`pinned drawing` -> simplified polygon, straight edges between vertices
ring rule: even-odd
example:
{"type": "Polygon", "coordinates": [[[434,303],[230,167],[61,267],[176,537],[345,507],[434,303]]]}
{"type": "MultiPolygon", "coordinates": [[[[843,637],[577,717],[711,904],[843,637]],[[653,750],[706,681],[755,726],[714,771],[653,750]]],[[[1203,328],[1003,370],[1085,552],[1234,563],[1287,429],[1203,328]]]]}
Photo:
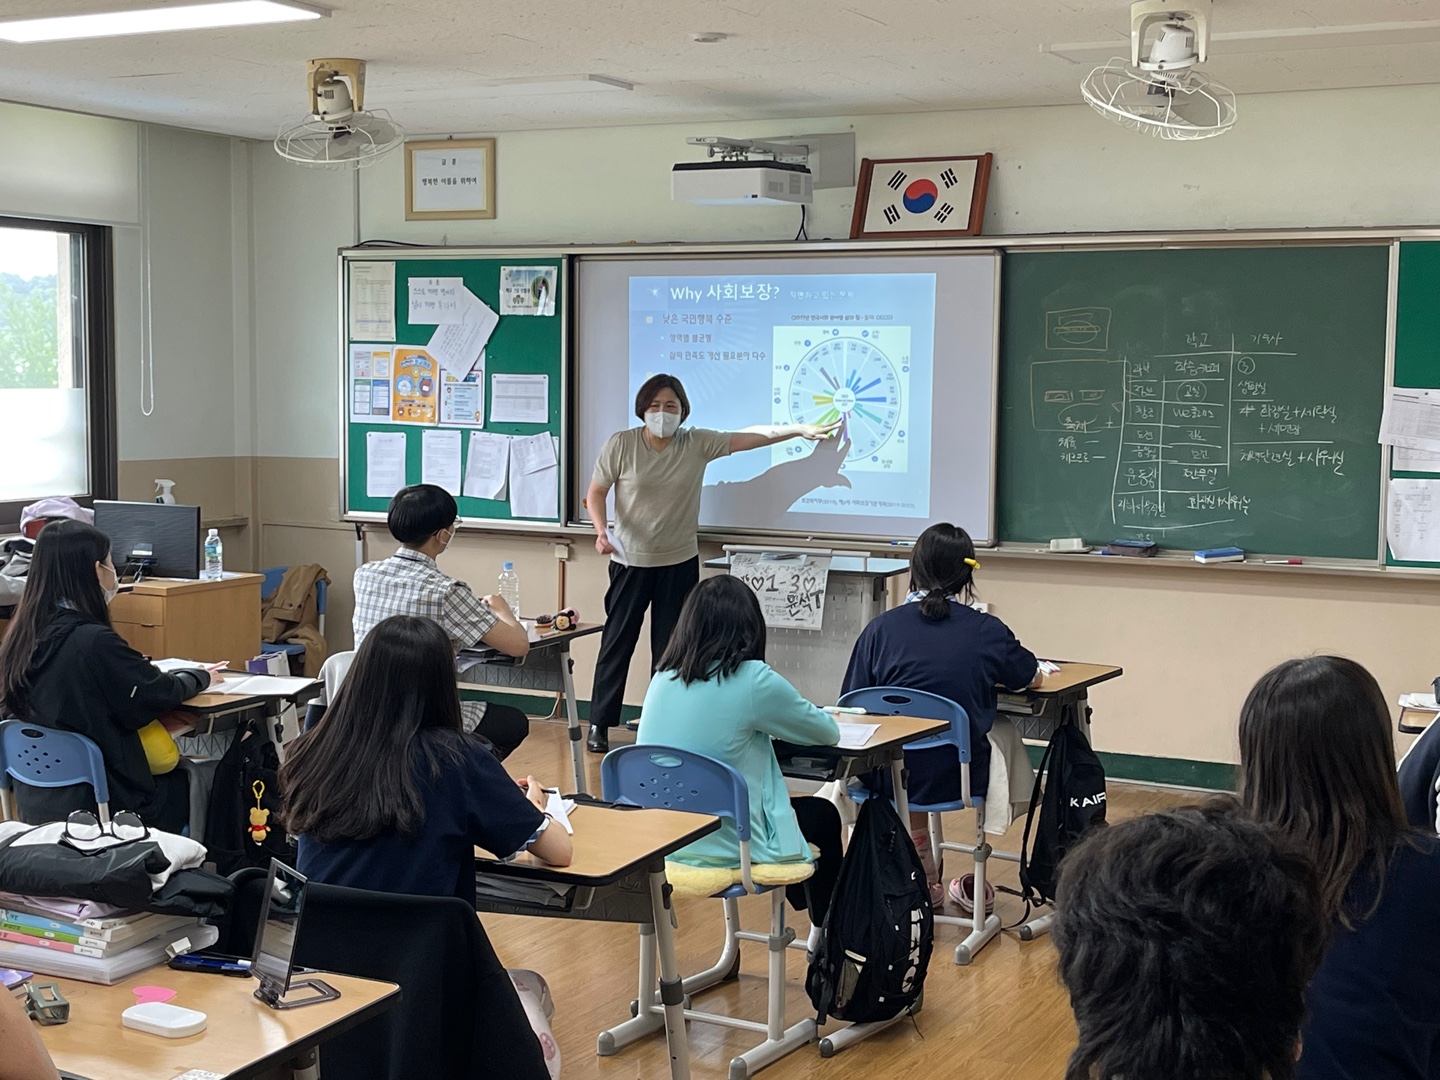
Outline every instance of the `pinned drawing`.
{"type": "Polygon", "coordinates": [[[1054,351],[1085,351],[1104,352],[1109,350],[1109,334],[1112,311],[1106,307],[1085,307],[1046,312],[1046,349],[1054,351]]]}

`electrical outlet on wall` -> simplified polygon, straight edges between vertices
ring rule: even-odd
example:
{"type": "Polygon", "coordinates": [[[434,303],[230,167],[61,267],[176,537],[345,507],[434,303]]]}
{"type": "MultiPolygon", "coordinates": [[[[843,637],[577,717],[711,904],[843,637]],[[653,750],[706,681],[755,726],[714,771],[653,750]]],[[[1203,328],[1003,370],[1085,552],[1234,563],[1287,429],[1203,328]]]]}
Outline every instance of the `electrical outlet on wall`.
{"type": "Polygon", "coordinates": [[[553,549],[554,557],[558,560],[563,561],[568,560],[570,556],[569,544],[554,544],[553,549]]]}
{"type": "Polygon", "coordinates": [[[974,609],[982,613],[991,613],[990,603],[978,601],[971,605],[974,609]]]}

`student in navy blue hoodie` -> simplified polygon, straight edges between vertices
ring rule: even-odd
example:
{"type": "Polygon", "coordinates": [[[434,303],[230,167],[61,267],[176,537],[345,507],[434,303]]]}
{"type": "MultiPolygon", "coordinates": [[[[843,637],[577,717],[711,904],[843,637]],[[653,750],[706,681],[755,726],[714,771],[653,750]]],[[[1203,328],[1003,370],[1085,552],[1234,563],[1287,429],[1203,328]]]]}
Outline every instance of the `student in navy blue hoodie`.
{"type": "MultiPolygon", "coordinates": [[[[1040,685],[1042,676],[1035,655],[1022,646],[1002,620],[974,609],[974,571],[979,567],[973,542],[964,529],[949,523],[937,523],[923,531],[912,552],[910,593],[906,604],[879,615],[863,630],[853,650],[842,692],[874,686],[892,686],[938,694],[965,708],[971,728],[971,790],[974,797],[983,797],[988,789],[990,748],[987,736],[996,716],[997,686],[1017,690],[1040,685]]],[[[953,751],[949,747],[905,753],[910,802],[923,805],[960,800],[960,770],[953,751]]],[[[932,899],[938,907],[944,899],[930,852],[927,814],[911,813],[911,830],[932,884],[932,899]]],[[[956,880],[949,891],[958,900],[965,883],[956,880]]]]}
{"type": "MultiPolygon", "coordinates": [[[[149,826],[178,833],[188,822],[188,782],[182,770],[152,777],[138,730],[210,685],[210,674],[202,669],[160,672],[112,629],[107,606],[119,587],[107,536],[87,523],[62,519],[46,526],[39,534],[25,592],[0,646],[0,718],[16,717],[41,727],[76,732],[96,742],[104,759],[111,811],[134,810],[149,826]]],[[[16,799],[21,818],[31,824],[64,819],[69,812],[96,806],[88,784],[46,789],[16,784],[16,799]]]]}
{"type": "Polygon", "coordinates": [[[1440,876],[1440,841],[1408,826],[1397,782],[1388,703],[1374,678],[1356,662],[1335,656],[1319,656],[1282,663],[1260,679],[1244,703],[1239,726],[1239,793],[1250,816],[1285,833],[1309,854],[1319,873],[1321,898],[1334,927],[1334,939],[1308,991],[1310,1018],[1304,1030],[1298,1072],[1300,1080],[1423,1080],[1440,1077],[1440,876]]]}

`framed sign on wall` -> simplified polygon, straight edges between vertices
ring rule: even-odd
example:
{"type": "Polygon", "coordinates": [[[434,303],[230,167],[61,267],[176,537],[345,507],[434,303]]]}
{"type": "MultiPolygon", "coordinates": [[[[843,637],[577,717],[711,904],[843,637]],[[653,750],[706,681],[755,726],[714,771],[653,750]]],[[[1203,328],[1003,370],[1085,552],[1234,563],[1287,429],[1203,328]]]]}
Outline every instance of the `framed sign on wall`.
{"type": "Polygon", "coordinates": [[[979,155],[891,159],[862,159],[850,237],[856,239],[911,237],[951,238],[981,235],[993,154],[988,153],[979,155]]]}
{"type": "Polygon", "coordinates": [[[495,201],[495,138],[490,138],[414,141],[406,142],[406,220],[445,220],[492,219],[496,216],[495,201]]]}

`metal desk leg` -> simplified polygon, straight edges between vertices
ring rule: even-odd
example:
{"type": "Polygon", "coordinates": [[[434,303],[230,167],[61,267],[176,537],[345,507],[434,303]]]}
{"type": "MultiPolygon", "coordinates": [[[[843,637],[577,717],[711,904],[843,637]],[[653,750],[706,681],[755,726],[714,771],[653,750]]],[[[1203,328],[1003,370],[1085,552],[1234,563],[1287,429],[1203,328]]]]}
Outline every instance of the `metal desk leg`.
{"type": "Polygon", "coordinates": [[[640,926],[640,982],[636,1013],[632,1018],[600,1033],[597,1042],[597,1055],[612,1056],[621,1048],[664,1027],[669,1051],[671,1080],[691,1080],[690,1059],[684,1008],[684,992],[675,951],[671,909],[662,862],[647,873],[654,924],[640,926]],[[655,961],[658,953],[659,998],[663,1008],[663,1019],[653,1008],[655,1001],[655,961]]]}
{"type": "MultiPolygon", "coordinates": [[[[914,1005],[888,1020],[851,1024],[819,1039],[819,1049],[822,1058],[828,1058],[844,1049],[894,1025],[919,1012],[923,1001],[923,996],[914,1005]]],[[[903,752],[899,752],[890,764],[895,806],[908,831],[909,819],[908,795],[905,780],[903,752]]]]}
{"type": "Polygon", "coordinates": [[[574,793],[587,794],[588,790],[584,761],[585,754],[582,742],[584,734],[580,720],[569,649],[567,645],[559,650],[559,659],[565,700],[567,733],[569,739],[572,759],[574,793]]]}

